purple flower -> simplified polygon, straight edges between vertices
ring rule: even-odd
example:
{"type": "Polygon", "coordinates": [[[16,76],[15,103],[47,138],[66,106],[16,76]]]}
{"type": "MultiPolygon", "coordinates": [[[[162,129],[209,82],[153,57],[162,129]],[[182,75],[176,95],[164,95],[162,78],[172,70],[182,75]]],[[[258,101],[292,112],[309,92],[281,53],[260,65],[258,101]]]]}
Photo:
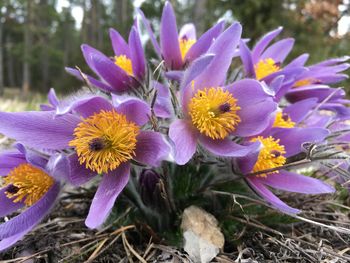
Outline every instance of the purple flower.
{"type": "MultiPolygon", "coordinates": [[[[329,133],[328,130],[321,128],[285,128],[274,128],[262,136],[250,138],[249,142],[260,142],[261,147],[257,150],[244,157],[238,159],[237,163],[242,173],[246,175],[246,180],[253,190],[274,207],[285,213],[298,213],[300,211],[287,205],[271,192],[267,186],[285,191],[308,194],[314,194],[331,193],[335,191],[333,187],[317,179],[291,172],[282,169],[276,170],[285,164],[288,158],[301,152],[303,143],[310,142],[322,142],[329,133]]],[[[294,108],[294,113],[297,113],[298,109],[294,108]]]]}
{"type": "Polygon", "coordinates": [[[20,214],[0,225],[0,251],[7,249],[21,239],[39,223],[50,211],[54,205],[60,190],[60,180],[64,179],[66,172],[66,164],[63,159],[56,155],[51,157],[49,160],[44,157],[40,156],[18,144],[17,146],[18,150],[13,150],[6,152],[0,153],[0,170],[4,183],[0,191],[0,217],[8,216],[17,210],[25,208],[20,214]]]}
{"type": "Polygon", "coordinates": [[[185,72],[180,92],[182,109],[184,118],[176,120],[170,125],[169,135],[175,146],[175,159],[178,164],[186,164],[196,151],[198,143],[210,152],[216,155],[230,157],[238,157],[246,155],[253,149],[257,148],[259,144],[252,144],[248,146],[239,145],[231,140],[231,136],[249,137],[260,133],[267,128],[271,121],[277,106],[272,97],[266,93],[261,83],[255,80],[249,79],[241,80],[227,86],[223,86],[226,77],[226,73],[231,63],[241,32],[241,26],[237,22],[222,33],[209,49],[208,53],[213,55],[202,57],[193,62],[192,66],[185,72]]]}
{"type": "Polygon", "coordinates": [[[243,41],[240,42],[240,54],[246,76],[254,78],[258,80],[263,80],[268,83],[272,81],[275,78],[281,75],[285,76],[285,81],[286,81],[300,74],[304,66],[295,62],[287,65],[283,68],[282,65],[285,59],[293,48],[294,43],[294,39],[288,38],[280,40],[269,46],[270,42],[283,31],[281,26],[275,30],[268,33],[259,40],[251,51],[243,41]]]}
{"type": "Polygon", "coordinates": [[[130,160],[156,167],[168,154],[169,148],[162,135],[156,132],[142,130],[141,127],[147,123],[150,115],[150,107],[144,102],[138,99],[130,97],[120,97],[120,101],[114,100],[114,106],[102,96],[91,96],[76,100],[68,104],[63,103],[56,108],[59,115],[52,111],[10,113],[0,112],[0,132],[29,146],[41,149],[60,150],[65,150],[72,153],[67,157],[69,169],[67,180],[74,185],[83,184],[98,174],[103,174],[102,179],[94,198],[85,224],[92,229],[101,225],[109,214],[117,197],[128,182],[130,170],[130,160]]]}
{"type": "Polygon", "coordinates": [[[145,57],[138,30],[134,25],[129,34],[128,44],[116,30],[110,28],[110,36],[114,52],[114,56],[112,59],[106,56],[102,53],[86,44],[82,45],[82,51],[85,59],[90,68],[94,71],[99,78],[99,80],[82,73],[75,69],[71,68],[66,68],[67,72],[81,80],[86,80],[92,85],[104,91],[115,93],[120,93],[128,91],[135,87],[137,88],[144,79],[146,72],[146,64],[145,57]]]}
{"type": "Polygon", "coordinates": [[[148,21],[141,10],[138,10],[143,22],[150,36],[153,45],[156,51],[164,61],[165,65],[168,70],[180,70],[188,63],[199,57],[207,51],[211,45],[214,39],[216,39],[224,29],[224,23],[222,22],[218,23],[206,32],[197,40],[195,28],[193,24],[187,24],[183,26],[179,33],[177,28],[176,19],[172,5],[167,1],[163,9],[160,28],[160,46],[158,43],[148,21]]]}

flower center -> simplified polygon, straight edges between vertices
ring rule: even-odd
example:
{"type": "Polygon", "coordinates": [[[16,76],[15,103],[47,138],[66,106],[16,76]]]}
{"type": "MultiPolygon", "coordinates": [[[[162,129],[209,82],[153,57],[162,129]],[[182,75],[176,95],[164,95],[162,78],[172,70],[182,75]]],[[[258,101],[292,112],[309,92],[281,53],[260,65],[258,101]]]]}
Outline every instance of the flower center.
{"type": "Polygon", "coordinates": [[[281,69],[279,63],[276,63],[272,58],[268,58],[266,59],[260,60],[254,67],[257,79],[260,80],[271,74],[276,72],[280,70],[281,69]]]}
{"type": "Polygon", "coordinates": [[[182,59],[183,61],[187,53],[192,46],[196,41],[197,40],[191,39],[186,38],[188,37],[184,37],[179,39],[180,52],[181,52],[182,59]]]}
{"type": "Polygon", "coordinates": [[[228,91],[224,91],[222,88],[206,88],[203,90],[198,90],[194,97],[191,100],[189,104],[189,112],[193,124],[200,132],[213,139],[223,139],[229,135],[229,133],[234,131],[236,126],[241,120],[237,113],[240,108],[236,103],[238,101],[228,91]]]}
{"type": "MultiPolygon", "coordinates": [[[[277,140],[270,136],[266,138],[262,137],[263,136],[259,136],[251,139],[251,143],[252,142],[260,141],[263,145],[258,156],[258,159],[253,168],[252,172],[258,172],[264,170],[272,169],[284,165],[286,161],[284,154],[286,153],[284,146],[279,144],[279,138],[277,140]]],[[[264,173],[256,176],[265,177],[268,175],[264,173]]],[[[280,171],[273,171],[272,173],[277,173],[280,171]]]]}
{"type": "Polygon", "coordinates": [[[117,168],[120,164],[134,158],[137,140],[136,138],[139,133],[139,127],[135,124],[127,120],[125,115],[119,114],[113,110],[111,111],[105,111],[103,110],[85,119],[75,128],[74,133],[75,139],[69,142],[69,146],[75,147],[79,160],[80,164],[85,164],[86,168],[101,174],[102,173],[107,173],[117,168]]]}
{"type": "Polygon", "coordinates": [[[273,127],[286,128],[291,128],[295,127],[295,122],[293,122],[288,114],[281,112],[277,112],[276,117],[274,122],[273,127]]]}
{"type": "Polygon", "coordinates": [[[4,178],[5,186],[9,186],[8,190],[5,193],[8,198],[16,198],[12,201],[16,203],[22,201],[28,206],[30,206],[37,202],[50,188],[54,183],[54,179],[40,169],[33,166],[27,163],[21,164],[9,172],[9,174],[4,178]]]}
{"type": "Polygon", "coordinates": [[[119,56],[115,56],[115,64],[125,71],[127,74],[132,76],[133,75],[132,64],[131,60],[126,56],[125,55],[121,55],[119,56]]]}
{"type": "Polygon", "coordinates": [[[314,79],[308,78],[306,79],[302,79],[296,82],[293,87],[296,88],[297,88],[313,84],[318,83],[319,81],[314,79]]]}

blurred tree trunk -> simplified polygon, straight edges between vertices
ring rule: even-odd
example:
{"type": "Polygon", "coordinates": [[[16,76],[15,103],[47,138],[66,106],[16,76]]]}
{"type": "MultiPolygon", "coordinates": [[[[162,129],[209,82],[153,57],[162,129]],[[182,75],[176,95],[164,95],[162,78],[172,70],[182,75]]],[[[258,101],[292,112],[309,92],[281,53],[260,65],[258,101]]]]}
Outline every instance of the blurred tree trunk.
{"type": "Polygon", "coordinates": [[[127,31],[128,31],[127,24],[128,26],[128,18],[129,12],[128,14],[129,8],[129,0],[115,0],[114,4],[114,8],[116,16],[116,24],[120,33],[125,36],[127,31]]]}
{"type": "MultiPolygon", "coordinates": [[[[49,18],[47,14],[43,14],[43,16],[39,22],[41,27],[43,31],[42,38],[41,60],[42,83],[41,88],[42,92],[47,92],[49,88],[49,67],[50,69],[49,60],[49,25],[50,23],[49,18]]],[[[40,6],[39,10],[48,10],[48,0],[40,0],[40,6]]]]}
{"type": "Polygon", "coordinates": [[[12,87],[16,86],[15,79],[15,74],[14,76],[15,71],[14,64],[14,60],[12,52],[13,46],[12,38],[9,36],[7,36],[5,42],[6,43],[5,47],[6,53],[5,51],[5,56],[7,71],[6,69],[7,73],[8,86],[12,87]]]}
{"type": "Polygon", "coordinates": [[[0,13],[0,96],[3,95],[4,89],[4,75],[3,58],[3,52],[4,48],[3,37],[3,26],[2,13],[0,13]]]}
{"type": "Polygon", "coordinates": [[[194,5],[193,14],[193,22],[195,23],[198,33],[203,33],[205,29],[205,23],[203,23],[203,17],[204,19],[207,12],[206,8],[207,2],[207,0],[196,0],[194,5]]]}
{"type": "Polygon", "coordinates": [[[30,73],[30,60],[32,40],[31,30],[32,16],[32,7],[33,1],[26,1],[26,12],[24,30],[24,51],[23,72],[23,76],[22,87],[23,95],[27,95],[29,93],[30,89],[30,82],[31,78],[30,73]]]}

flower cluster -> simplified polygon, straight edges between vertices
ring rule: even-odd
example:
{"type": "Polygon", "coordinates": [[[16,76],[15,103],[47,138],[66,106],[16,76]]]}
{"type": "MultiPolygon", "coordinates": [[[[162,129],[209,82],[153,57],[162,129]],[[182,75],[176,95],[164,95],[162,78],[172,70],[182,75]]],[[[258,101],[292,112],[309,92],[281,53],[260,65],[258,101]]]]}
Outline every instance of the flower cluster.
{"type": "MultiPolygon", "coordinates": [[[[148,167],[137,174],[140,183],[146,186],[140,190],[146,205],[153,206],[152,198],[160,188],[156,185],[161,176],[155,170],[165,161],[188,166],[195,158],[225,159],[232,172],[231,176],[239,176],[262,198],[273,207],[285,213],[294,214],[300,211],[287,205],[271,191],[270,187],[285,191],[308,194],[321,194],[335,192],[334,186],[318,179],[297,173],[291,169],[294,163],[308,164],[314,161],[307,150],[318,144],[326,147],[335,143],[348,146],[349,138],[343,131],[348,131],[350,115],[344,90],[330,86],[348,78],[342,72],[349,68],[348,57],[330,59],[317,64],[305,66],[309,54],[303,54],[285,64],[285,60],[293,47],[294,41],[291,37],[273,42],[283,29],[279,28],[262,37],[251,50],[248,42],[241,39],[242,26],[237,22],[230,25],[219,22],[199,37],[193,24],[186,24],[178,31],[172,6],[168,1],[164,7],[160,25],[159,42],[144,14],[138,9],[141,24],[133,23],[127,42],[116,30],[110,29],[110,36],[114,54],[106,55],[86,44],[82,45],[83,56],[94,75],[88,75],[75,68],[66,68],[67,72],[83,81],[90,89],[59,101],[53,89],[48,95],[49,105],[41,105],[41,111],[15,112],[0,112],[0,133],[17,141],[13,149],[0,155],[0,168],[3,185],[0,191],[0,214],[3,218],[24,207],[18,215],[0,225],[0,250],[4,250],[19,240],[48,214],[64,185],[68,184],[78,187],[97,176],[102,177],[90,207],[85,223],[88,228],[99,228],[108,216],[117,198],[129,182],[131,169],[139,172],[142,167],[148,167]],[[158,63],[146,58],[140,37],[139,25],[145,28],[158,57],[158,63]],[[235,79],[231,74],[233,60],[242,61],[242,69],[236,69],[235,79]]],[[[337,182],[344,183],[344,179],[337,177],[337,182]]],[[[343,147],[340,151],[345,152],[349,148],[343,147]]]]}

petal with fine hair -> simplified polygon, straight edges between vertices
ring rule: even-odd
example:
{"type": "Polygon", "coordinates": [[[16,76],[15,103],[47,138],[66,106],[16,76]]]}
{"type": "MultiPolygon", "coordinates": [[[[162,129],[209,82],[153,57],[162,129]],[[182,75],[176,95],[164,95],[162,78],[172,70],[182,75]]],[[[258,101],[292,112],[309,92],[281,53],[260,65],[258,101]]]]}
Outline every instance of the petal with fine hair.
{"type": "Polygon", "coordinates": [[[109,36],[111,40],[112,47],[115,55],[117,56],[124,55],[130,58],[130,50],[128,45],[124,39],[119,33],[119,32],[112,28],[110,28],[109,31],[109,36]]]}
{"type": "Polygon", "coordinates": [[[115,201],[127,184],[129,179],[130,169],[130,163],[124,163],[117,168],[113,171],[107,174],[103,175],[102,181],[100,183],[91,204],[89,212],[87,217],[85,221],[86,226],[93,229],[98,227],[102,225],[107,218],[111,211],[114,205],[115,201]]]}
{"type": "Polygon", "coordinates": [[[5,192],[9,191],[12,186],[11,185],[0,189],[0,217],[4,217],[16,211],[24,206],[24,203],[22,202],[14,202],[12,201],[16,198],[11,198],[11,199],[6,196],[5,192]]]}
{"type": "Polygon", "coordinates": [[[130,53],[130,58],[132,62],[132,67],[133,73],[139,80],[143,80],[145,76],[146,69],[146,65],[144,51],[141,42],[138,30],[133,26],[130,33],[129,38],[129,44],[131,52],[130,53]]]}

